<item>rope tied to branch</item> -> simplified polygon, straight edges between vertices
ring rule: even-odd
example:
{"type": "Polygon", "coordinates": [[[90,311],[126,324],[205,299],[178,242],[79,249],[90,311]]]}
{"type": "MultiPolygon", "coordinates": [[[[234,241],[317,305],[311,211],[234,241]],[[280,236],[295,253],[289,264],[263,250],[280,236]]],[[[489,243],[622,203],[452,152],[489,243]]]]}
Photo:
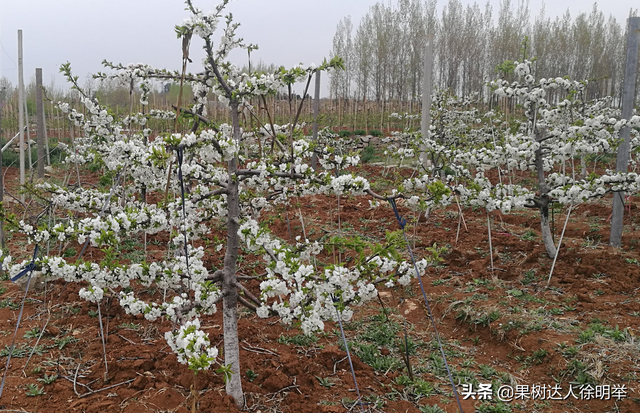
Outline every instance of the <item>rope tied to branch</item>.
{"type": "Polygon", "coordinates": [[[390,197],[389,196],[388,201],[393,209],[395,215],[400,227],[403,231],[403,233],[407,222],[406,221],[400,214],[395,200],[395,199],[390,197]]]}
{"type": "MultiPolygon", "coordinates": [[[[34,270],[36,266],[35,263],[39,249],[39,245],[36,245],[34,251],[32,259],[30,263],[26,265],[24,269],[18,273],[18,274],[11,278],[11,281],[14,282],[21,278],[28,273],[29,273],[34,270]]],[[[2,269],[0,266],[0,270],[2,269]]]]}

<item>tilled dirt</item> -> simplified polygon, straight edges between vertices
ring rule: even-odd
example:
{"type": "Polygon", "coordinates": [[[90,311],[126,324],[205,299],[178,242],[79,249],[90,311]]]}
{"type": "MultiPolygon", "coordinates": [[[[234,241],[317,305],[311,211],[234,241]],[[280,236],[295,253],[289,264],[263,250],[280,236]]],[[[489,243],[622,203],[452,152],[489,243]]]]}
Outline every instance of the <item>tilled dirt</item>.
{"type": "MultiPolygon", "coordinates": [[[[541,244],[538,213],[528,210],[508,214],[492,213],[493,270],[491,263],[486,210],[464,209],[464,225],[455,204],[417,219],[400,203],[400,212],[409,220],[405,232],[417,257],[428,255],[427,246],[447,247],[441,265],[430,268],[422,279],[439,332],[461,392],[463,384],[501,383],[509,386],[560,385],[563,399],[572,383],[591,383],[601,389],[625,385],[626,396],[617,401],[614,397],[569,397],[563,400],[525,397],[501,405],[487,404],[476,395],[461,401],[464,411],[640,412],[640,342],[640,253],[640,218],[637,201],[631,198],[621,250],[608,247],[610,200],[576,207],[572,212],[550,283],[546,285],[553,262],[541,244]],[[606,331],[584,340],[581,335],[592,326],[604,326],[606,331]],[[480,366],[497,371],[485,376],[480,366]],[[566,348],[576,348],[572,356],[566,348]]],[[[96,305],[79,299],[79,285],[39,281],[29,293],[15,341],[20,355],[12,358],[0,404],[0,411],[66,412],[188,412],[194,403],[201,412],[238,412],[235,402],[225,395],[222,376],[211,373],[194,374],[178,361],[162,336],[174,327],[167,321],[155,323],[125,314],[115,301],[104,299],[101,309],[106,339],[107,376],[96,305]],[[28,396],[29,384],[43,390],[43,395],[28,396]],[[47,327],[40,339],[30,331],[47,327]],[[41,380],[54,375],[59,376],[49,385],[41,380]]],[[[263,321],[247,310],[240,309],[241,371],[248,412],[332,412],[359,411],[352,375],[337,325],[329,323],[314,343],[294,344],[301,332],[272,318],[263,321]]],[[[446,374],[436,374],[434,356],[440,354],[418,282],[414,279],[409,287],[382,288],[380,296],[392,322],[407,327],[407,335],[418,347],[410,362],[417,377],[433,385],[434,395],[416,397],[399,382],[407,373],[403,363],[386,371],[376,370],[353,354],[353,366],[365,411],[416,412],[436,404],[446,412],[458,411],[446,374]]],[[[335,197],[315,196],[295,200],[292,207],[276,209],[264,215],[276,235],[288,240],[304,233],[313,240],[335,235],[359,236],[379,242],[387,232],[399,229],[391,208],[387,204],[371,210],[367,197],[341,197],[339,213],[335,197]]],[[[3,281],[0,307],[0,346],[11,345],[24,291],[9,281],[3,281]]],[[[377,300],[355,309],[355,319],[345,325],[351,343],[381,315],[381,303],[377,300]]],[[[221,313],[202,319],[203,330],[222,349],[221,313]]],[[[167,235],[147,239],[147,259],[161,259],[166,252],[167,235]]],[[[8,249],[21,260],[33,253],[23,236],[15,235],[8,240],[8,249]]],[[[239,264],[239,273],[250,274],[260,270],[260,257],[248,257],[239,264]]],[[[327,249],[317,259],[329,263],[349,260],[348,254],[327,249]]],[[[556,212],[554,233],[558,242],[567,209],[556,212]]],[[[210,244],[206,264],[220,266],[221,255],[210,244]]],[[[5,177],[11,192],[18,171],[10,167],[5,177]]],[[[402,354],[393,345],[377,347],[380,354],[402,354]]],[[[102,253],[91,248],[85,255],[99,262],[102,253]]],[[[15,214],[25,211],[14,201],[5,202],[15,214]]],[[[89,174],[84,179],[95,184],[98,176],[89,174]]],[[[79,251],[70,251],[67,259],[76,260],[79,251]]],[[[247,286],[255,292],[259,283],[252,280],[247,286]]],[[[398,330],[397,343],[404,339],[404,329],[398,330]]],[[[363,172],[381,173],[370,167],[363,172]]],[[[0,364],[4,372],[6,353],[0,364]]],[[[223,238],[223,228],[214,229],[223,238]]]]}

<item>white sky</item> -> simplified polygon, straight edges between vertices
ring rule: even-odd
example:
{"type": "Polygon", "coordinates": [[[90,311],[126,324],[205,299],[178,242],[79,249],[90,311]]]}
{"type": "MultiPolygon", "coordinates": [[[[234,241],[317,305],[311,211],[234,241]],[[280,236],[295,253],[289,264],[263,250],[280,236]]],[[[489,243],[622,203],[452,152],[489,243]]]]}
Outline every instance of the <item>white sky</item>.
{"type": "MultiPolygon", "coordinates": [[[[67,87],[58,71],[61,63],[71,62],[73,71],[83,83],[88,74],[103,70],[102,59],[124,64],[141,62],[158,68],[179,69],[181,62],[180,42],[172,29],[189,15],[182,0],[0,0],[0,74],[17,85],[17,29],[23,29],[24,77],[26,84],[34,76],[36,67],[42,67],[45,85],[55,80],[56,87],[67,87]]],[[[329,57],[336,26],[343,17],[351,15],[354,27],[377,0],[239,0],[231,2],[227,9],[242,26],[236,32],[248,43],[258,44],[260,50],[252,52],[252,60],[289,66],[302,62],[306,64],[321,62],[324,57],[329,57]]],[[[553,18],[569,9],[572,16],[592,10],[593,2],[581,0],[546,0],[546,15],[553,18]]],[[[611,14],[620,22],[627,19],[630,8],[640,6],[636,0],[610,0],[597,5],[607,16],[611,14]]],[[[194,63],[191,69],[198,70],[201,57],[201,42],[194,38],[191,49],[194,63]]],[[[196,6],[206,11],[213,10],[218,0],[194,0],[196,6]]],[[[529,0],[532,16],[538,15],[543,0],[529,0]]],[[[248,62],[244,51],[231,56],[233,62],[240,65],[248,62]]],[[[493,6],[494,17],[498,13],[500,0],[488,0],[493,6]]],[[[439,0],[439,11],[448,0],[439,0]]],[[[474,0],[461,0],[463,5],[472,4],[474,0]]],[[[485,0],[479,0],[478,4],[484,9],[485,0]]],[[[394,4],[397,0],[383,0],[394,4]]]]}

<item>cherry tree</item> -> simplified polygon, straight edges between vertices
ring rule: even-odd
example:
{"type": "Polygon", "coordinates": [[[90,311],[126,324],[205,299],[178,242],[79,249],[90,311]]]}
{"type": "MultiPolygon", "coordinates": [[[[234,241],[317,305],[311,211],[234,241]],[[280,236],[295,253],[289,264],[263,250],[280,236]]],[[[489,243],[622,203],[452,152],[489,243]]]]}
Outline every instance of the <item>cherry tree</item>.
{"type": "MultiPolygon", "coordinates": [[[[228,0],[223,1],[213,12],[205,13],[186,0],[189,16],[175,31],[183,40],[183,55],[186,62],[192,37],[201,38],[205,52],[203,73],[180,72],[156,69],[144,64],[123,65],[103,62],[109,71],[96,76],[139,85],[142,92],[141,103],[146,106],[153,79],[172,80],[191,85],[195,101],[187,107],[176,106],[176,112],[151,110],[118,119],[105,107],[82,90],[68,63],[60,69],[81,95],[86,115],[60,101],[59,106],[82,132],[69,150],[68,163],[97,163],[113,177],[113,186],[107,191],[46,183],[30,188],[49,210],[65,210],[71,218],[55,223],[11,219],[15,230],[25,233],[33,244],[78,242],[83,248],[78,259],[72,263],[57,255],[37,256],[34,265],[47,278],[81,283],[80,296],[99,306],[106,295],[117,298],[126,312],[153,321],[164,318],[171,320],[175,327],[164,335],[179,360],[198,372],[219,364],[218,372],[225,374],[226,390],[240,407],[244,405],[240,368],[237,309],[240,304],[256,312],[259,317],[279,316],[284,323],[298,322],[306,335],[324,329],[324,321],[351,319],[353,306],[377,297],[377,285],[408,284],[416,270],[397,253],[402,238],[391,233],[380,245],[357,239],[340,241],[352,249],[356,258],[348,264],[318,265],[314,257],[322,251],[322,243],[300,238],[292,245],[276,237],[260,220],[261,213],[279,203],[287,203],[292,196],[354,194],[384,200],[402,197],[401,193],[377,194],[371,190],[368,180],[348,173],[334,174],[359,163],[358,153],[335,150],[323,133],[316,142],[301,135],[295,118],[290,125],[260,125],[256,132],[241,129],[238,115],[244,110],[253,112],[249,99],[269,95],[303,80],[309,83],[315,72],[343,67],[340,57],[315,65],[280,68],[271,73],[243,72],[226,59],[232,48],[253,48],[235,35],[239,25],[222,14],[228,0]],[[171,254],[163,259],[123,264],[117,246],[127,237],[169,233],[171,254]],[[260,281],[259,291],[251,291],[238,276],[237,263],[242,246],[245,252],[260,255],[264,261],[264,272],[254,278],[260,281]],[[221,301],[224,333],[224,361],[218,361],[218,352],[201,329],[202,316],[216,312],[221,301]],[[190,133],[156,134],[150,127],[150,119],[175,119],[186,116],[192,121],[190,133]],[[206,104],[211,94],[230,107],[232,124],[216,125],[207,119],[206,104]],[[194,244],[205,236],[210,239],[214,222],[224,223],[227,238],[208,250],[194,244]],[[221,269],[208,268],[203,257],[213,249],[223,255],[221,269]],[[103,251],[105,258],[98,264],[82,255],[89,246],[103,251]],[[140,297],[138,287],[155,286],[162,294],[140,297]],[[262,142],[255,157],[242,155],[241,147],[253,151],[252,142],[262,142]],[[317,172],[310,165],[314,155],[321,166],[317,172]],[[220,42],[214,43],[213,34],[222,31],[220,42]],[[155,193],[159,201],[152,203],[146,195],[155,193]]],[[[9,255],[3,261],[15,276],[28,262],[14,263],[9,255]]],[[[418,274],[424,271],[429,263],[424,259],[417,261],[418,274]]]]}

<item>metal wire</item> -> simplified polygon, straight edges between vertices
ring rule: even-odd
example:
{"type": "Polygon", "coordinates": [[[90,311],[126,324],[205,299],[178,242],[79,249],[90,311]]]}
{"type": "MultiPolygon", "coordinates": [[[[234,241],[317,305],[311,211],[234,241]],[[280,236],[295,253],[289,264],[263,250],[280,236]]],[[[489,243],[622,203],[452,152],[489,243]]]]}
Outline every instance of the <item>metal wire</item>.
{"type": "Polygon", "coordinates": [[[422,293],[423,297],[425,301],[431,323],[434,329],[439,348],[445,365],[455,398],[461,413],[464,413],[453,379],[443,348],[442,344],[432,313],[426,294],[413,253],[406,235],[405,229],[406,221],[399,213],[397,206],[394,198],[387,198],[392,208],[398,221],[399,225],[402,230],[405,241],[411,258],[422,293]]]}
{"type": "Polygon", "coordinates": [[[184,148],[181,144],[177,149],[178,167],[178,177],[180,182],[181,192],[182,207],[183,221],[183,231],[184,240],[185,260],[186,268],[189,273],[189,260],[187,239],[186,224],[185,192],[182,170],[182,166],[184,153],[184,148]]]}
{"type": "Polygon", "coordinates": [[[337,306],[337,299],[335,296],[331,296],[334,302],[334,307],[335,307],[343,341],[344,343],[349,363],[357,394],[360,409],[363,413],[364,411],[362,400],[360,394],[352,361],[346,338],[341,320],[340,313],[337,306]]]}

